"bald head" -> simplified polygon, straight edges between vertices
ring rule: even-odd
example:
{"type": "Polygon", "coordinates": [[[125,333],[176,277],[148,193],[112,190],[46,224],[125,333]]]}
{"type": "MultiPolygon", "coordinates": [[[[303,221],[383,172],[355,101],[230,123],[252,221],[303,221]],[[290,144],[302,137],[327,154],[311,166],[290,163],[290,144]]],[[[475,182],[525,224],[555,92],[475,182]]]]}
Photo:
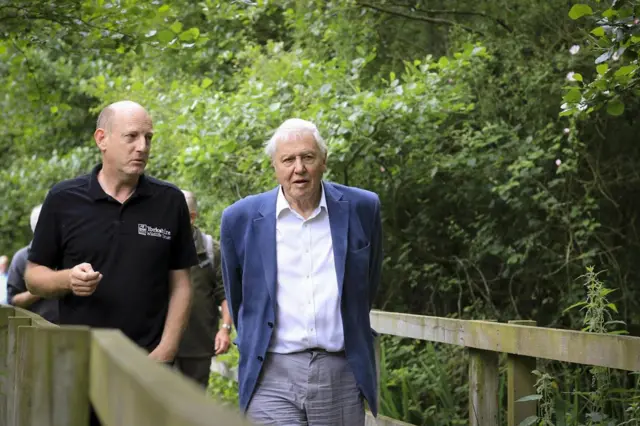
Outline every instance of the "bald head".
{"type": "Polygon", "coordinates": [[[100,113],[97,120],[96,127],[98,129],[104,129],[106,133],[110,134],[112,127],[113,121],[117,114],[145,111],[143,112],[148,115],[147,111],[139,104],[132,101],[125,100],[112,103],[103,109],[100,113]]]}
{"type": "Polygon", "coordinates": [[[189,191],[183,190],[182,193],[183,191],[188,208],[190,214],[191,224],[194,225],[196,217],[197,217],[197,201],[196,197],[193,193],[189,191]]]}

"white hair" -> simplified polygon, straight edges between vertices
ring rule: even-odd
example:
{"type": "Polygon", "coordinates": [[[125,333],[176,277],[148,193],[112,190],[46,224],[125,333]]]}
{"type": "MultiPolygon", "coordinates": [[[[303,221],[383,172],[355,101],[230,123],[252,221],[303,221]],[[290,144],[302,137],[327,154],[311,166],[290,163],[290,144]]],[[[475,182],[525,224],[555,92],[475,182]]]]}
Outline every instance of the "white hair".
{"type": "Polygon", "coordinates": [[[311,133],[319,149],[323,155],[326,155],[328,150],[326,143],[320,134],[316,126],[312,122],[297,118],[291,118],[283,122],[276,130],[271,138],[267,142],[265,146],[265,153],[272,158],[276,150],[276,145],[279,140],[288,138],[292,135],[298,136],[304,133],[311,133]]]}
{"type": "Polygon", "coordinates": [[[30,216],[30,225],[32,232],[35,232],[36,227],[39,217],[42,206],[42,204],[40,204],[32,209],[30,216]]]}
{"type": "Polygon", "coordinates": [[[188,208],[190,213],[197,213],[197,200],[195,196],[192,192],[184,190],[182,190],[183,193],[185,197],[188,208]]]}

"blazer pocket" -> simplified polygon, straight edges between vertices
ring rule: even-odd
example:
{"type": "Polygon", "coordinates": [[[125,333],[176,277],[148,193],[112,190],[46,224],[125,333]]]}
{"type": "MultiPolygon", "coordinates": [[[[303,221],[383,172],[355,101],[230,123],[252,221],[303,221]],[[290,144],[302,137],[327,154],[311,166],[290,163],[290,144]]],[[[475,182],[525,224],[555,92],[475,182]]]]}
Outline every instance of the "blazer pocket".
{"type": "Polygon", "coordinates": [[[358,248],[352,249],[349,250],[349,254],[357,256],[361,254],[362,253],[368,253],[370,248],[370,243],[368,242],[363,246],[358,248]]]}

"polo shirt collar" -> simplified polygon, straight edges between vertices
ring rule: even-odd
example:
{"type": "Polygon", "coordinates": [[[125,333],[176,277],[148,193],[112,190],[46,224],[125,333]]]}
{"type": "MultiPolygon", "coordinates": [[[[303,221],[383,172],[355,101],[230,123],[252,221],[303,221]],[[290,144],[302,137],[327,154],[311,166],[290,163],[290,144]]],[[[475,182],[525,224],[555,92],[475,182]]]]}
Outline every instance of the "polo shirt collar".
{"type": "MultiPolygon", "coordinates": [[[[95,201],[102,199],[107,199],[109,198],[108,194],[104,191],[99,182],[97,177],[99,172],[102,168],[102,163],[98,163],[93,169],[90,174],[90,178],[88,191],[91,198],[95,201]]],[[[142,174],[139,179],[136,189],[132,197],[139,196],[150,196],[152,193],[152,189],[146,176],[142,174]]]]}

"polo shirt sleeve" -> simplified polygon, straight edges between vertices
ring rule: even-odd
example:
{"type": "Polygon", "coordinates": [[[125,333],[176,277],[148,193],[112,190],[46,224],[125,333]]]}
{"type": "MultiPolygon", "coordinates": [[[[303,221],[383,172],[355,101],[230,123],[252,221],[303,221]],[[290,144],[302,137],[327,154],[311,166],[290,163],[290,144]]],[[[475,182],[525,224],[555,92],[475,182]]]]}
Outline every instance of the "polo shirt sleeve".
{"type": "Polygon", "coordinates": [[[179,209],[177,217],[178,222],[176,235],[172,239],[170,261],[170,270],[176,270],[189,268],[199,263],[198,262],[195,246],[193,239],[189,213],[185,198],[180,192],[179,194],[178,209],[179,209]]]}
{"type": "Polygon", "coordinates": [[[41,210],[34,233],[31,249],[29,251],[28,260],[34,263],[53,269],[60,267],[62,255],[60,224],[58,220],[56,194],[50,191],[44,201],[41,210]]]}

